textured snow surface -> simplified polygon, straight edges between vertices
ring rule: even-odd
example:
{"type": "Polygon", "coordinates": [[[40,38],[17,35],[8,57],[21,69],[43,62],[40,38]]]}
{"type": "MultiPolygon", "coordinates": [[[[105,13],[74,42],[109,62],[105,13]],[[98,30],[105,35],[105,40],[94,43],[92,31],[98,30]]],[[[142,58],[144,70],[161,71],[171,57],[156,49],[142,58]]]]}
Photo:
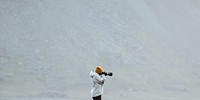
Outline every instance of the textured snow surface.
{"type": "Polygon", "coordinates": [[[91,87],[89,73],[92,70],[98,65],[102,66],[105,71],[113,71],[114,77],[107,77],[104,87],[104,91],[103,100],[124,100],[128,99],[137,100],[199,100],[200,96],[200,63],[200,33],[200,2],[197,0],[108,0],[0,0],[0,99],[5,100],[76,100],[91,99],[90,92],[91,87]]]}

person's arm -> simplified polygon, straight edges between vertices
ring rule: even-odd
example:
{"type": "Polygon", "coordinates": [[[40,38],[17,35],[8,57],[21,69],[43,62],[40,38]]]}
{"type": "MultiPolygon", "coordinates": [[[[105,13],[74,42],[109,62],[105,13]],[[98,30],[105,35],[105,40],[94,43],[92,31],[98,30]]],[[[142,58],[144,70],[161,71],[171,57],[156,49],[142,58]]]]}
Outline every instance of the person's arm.
{"type": "Polygon", "coordinates": [[[97,75],[96,77],[96,81],[97,80],[99,84],[104,84],[105,79],[106,81],[105,75],[99,76],[101,75],[97,75]]]}

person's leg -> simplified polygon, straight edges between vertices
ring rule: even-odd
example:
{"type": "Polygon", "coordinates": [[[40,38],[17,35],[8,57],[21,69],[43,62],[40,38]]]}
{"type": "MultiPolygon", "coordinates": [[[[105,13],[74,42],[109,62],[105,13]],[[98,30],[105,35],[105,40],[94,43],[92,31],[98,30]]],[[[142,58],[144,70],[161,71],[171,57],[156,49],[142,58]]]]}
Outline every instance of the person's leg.
{"type": "Polygon", "coordinates": [[[100,95],[96,97],[93,97],[93,100],[101,100],[101,95],[100,95]]]}

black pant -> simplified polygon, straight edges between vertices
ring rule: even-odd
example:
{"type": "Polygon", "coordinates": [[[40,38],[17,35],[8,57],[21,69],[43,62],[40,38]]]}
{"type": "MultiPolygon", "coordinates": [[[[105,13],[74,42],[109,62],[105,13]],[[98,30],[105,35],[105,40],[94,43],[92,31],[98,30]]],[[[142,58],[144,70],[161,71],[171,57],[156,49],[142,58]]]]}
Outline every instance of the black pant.
{"type": "Polygon", "coordinates": [[[93,97],[93,100],[101,100],[101,95],[100,95],[96,97],[93,97]]]}

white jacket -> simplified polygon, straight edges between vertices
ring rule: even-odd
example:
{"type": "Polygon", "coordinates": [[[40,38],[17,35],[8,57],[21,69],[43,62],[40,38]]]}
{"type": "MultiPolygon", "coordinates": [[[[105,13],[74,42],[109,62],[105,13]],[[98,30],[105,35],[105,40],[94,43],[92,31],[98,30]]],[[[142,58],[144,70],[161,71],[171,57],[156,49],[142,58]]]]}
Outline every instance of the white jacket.
{"type": "Polygon", "coordinates": [[[106,78],[105,79],[105,75],[100,75],[95,72],[91,71],[90,74],[92,84],[91,95],[93,97],[95,97],[103,94],[103,85],[106,78]]]}

